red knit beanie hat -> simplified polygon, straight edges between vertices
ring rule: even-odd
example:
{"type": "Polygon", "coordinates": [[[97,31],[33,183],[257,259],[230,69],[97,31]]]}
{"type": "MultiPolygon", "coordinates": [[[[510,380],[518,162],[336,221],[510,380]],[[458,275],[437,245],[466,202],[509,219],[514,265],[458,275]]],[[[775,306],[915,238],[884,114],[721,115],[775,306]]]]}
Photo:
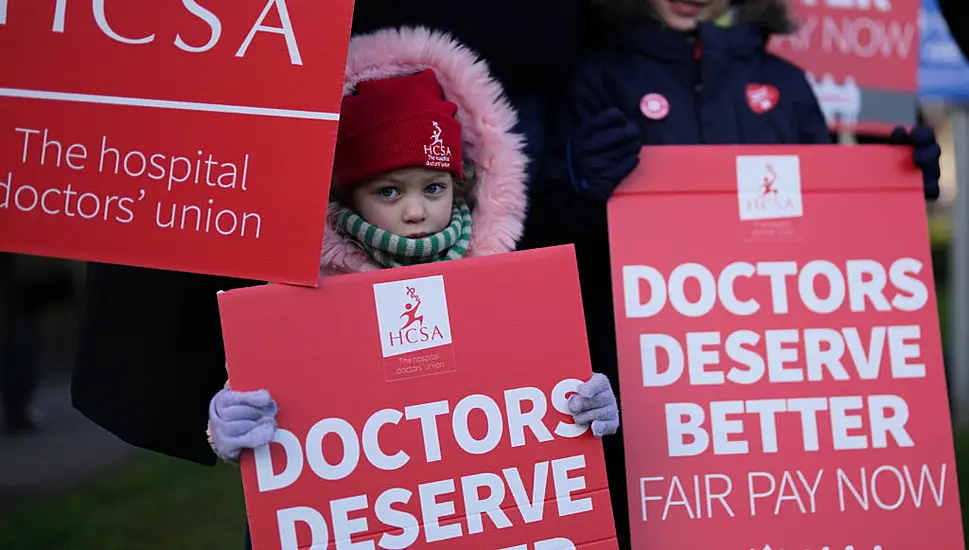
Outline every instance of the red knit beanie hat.
{"type": "Polygon", "coordinates": [[[459,180],[463,174],[461,147],[461,125],[454,117],[457,110],[456,104],[445,100],[441,86],[432,70],[425,70],[414,75],[359,82],[356,93],[343,98],[335,154],[333,188],[348,189],[379,174],[406,167],[424,167],[450,172],[459,180]]]}

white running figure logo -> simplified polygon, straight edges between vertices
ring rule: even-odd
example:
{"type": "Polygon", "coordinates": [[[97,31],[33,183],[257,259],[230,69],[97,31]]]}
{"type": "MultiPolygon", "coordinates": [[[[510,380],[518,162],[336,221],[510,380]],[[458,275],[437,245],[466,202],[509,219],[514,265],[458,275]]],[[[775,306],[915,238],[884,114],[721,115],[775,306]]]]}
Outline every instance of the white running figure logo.
{"type": "Polygon", "coordinates": [[[430,146],[433,147],[437,145],[443,145],[443,140],[441,136],[442,130],[439,125],[436,121],[432,121],[434,128],[434,132],[432,133],[430,146]]]}

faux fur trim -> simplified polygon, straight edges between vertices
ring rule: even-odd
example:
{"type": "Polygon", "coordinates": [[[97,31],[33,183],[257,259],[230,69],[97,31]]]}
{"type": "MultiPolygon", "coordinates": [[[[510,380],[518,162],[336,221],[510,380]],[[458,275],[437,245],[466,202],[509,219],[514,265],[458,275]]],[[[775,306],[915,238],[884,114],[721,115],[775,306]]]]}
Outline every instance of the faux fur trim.
{"type": "MultiPolygon", "coordinates": [[[[429,68],[434,71],[447,98],[458,105],[457,117],[462,126],[462,137],[465,160],[475,164],[476,181],[470,192],[469,202],[473,205],[472,238],[467,256],[480,256],[513,251],[523,231],[527,200],[525,183],[527,158],[524,153],[524,139],[513,132],[517,117],[500,84],[491,76],[486,63],[447,34],[419,28],[385,29],[352,38],[349,46],[344,95],[351,94],[359,82],[410,74],[429,68]]],[[[337,231],[331,203],[321,255],[321,276],[378,269],[360,246],[337,231]]]]}
{"type": "MultiPolygon", "coordinates": [[[[790,0],[745,0],[735,3],[736,23],[753,23],[759,25],[767,31],[774,34],[790,34],[798,29],[799,24],[790,7],[790,0]]],[[[605,20],[614,22],[659,19],[649,0],[592,0],[592,4],[598,8],[605,20]]]]}

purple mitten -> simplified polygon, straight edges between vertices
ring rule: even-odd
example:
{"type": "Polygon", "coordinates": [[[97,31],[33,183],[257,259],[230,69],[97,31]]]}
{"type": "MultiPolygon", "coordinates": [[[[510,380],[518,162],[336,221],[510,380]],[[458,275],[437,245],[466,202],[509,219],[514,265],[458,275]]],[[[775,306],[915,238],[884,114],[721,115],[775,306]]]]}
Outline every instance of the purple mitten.
{"type": "Polygon", "coordinates": [[[266,390],[246,392],[233,391],[225,387],[215,395],[210,402],[209,411],[209,422],[213,446],[216,452],[223,460],[236,461],[242,449],[252,449],[271,443],[276,427],[277,406],[266,390]]]}
{"type": "Polygon", "coordinates": [[[594,373],[591,379],[577,388],[577,393],[569,399],[569,409],[573,414],[575,423],[581,425],[587,425],[591,423],[592,432],[597,437],[616,434],[620,423],[617,401],[609,380],[606,376],[600,373],[594,373]]]}

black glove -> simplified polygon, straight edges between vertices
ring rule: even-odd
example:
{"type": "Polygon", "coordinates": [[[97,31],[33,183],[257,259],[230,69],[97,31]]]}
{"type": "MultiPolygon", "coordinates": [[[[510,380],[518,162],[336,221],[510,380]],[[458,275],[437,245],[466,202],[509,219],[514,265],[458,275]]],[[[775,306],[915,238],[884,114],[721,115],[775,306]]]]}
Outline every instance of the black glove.
{"type": "Polygon", "coordinates": [[[921,169],[923,177],[923,187],[925,199],[932,201],[938,199],[940,193],[939,182],[941,172],[940,165],[941,148],[932,129],[924,126],[916,126],[909,133],[903,126],[899,126],[894,129],[889,138],[890,143],[894,145],[906,145],[913,148],[913,162],[921,169]]]}
{"type": "Polygon", "coordinates": [[[638,154],[641,147],[639,128],[617,108],[613,107],[605,110],[581,125],[573,138],[568,143],[567,160],[571,182],[576,191],[585,198],[597,201],[606,201],[618,185],[638,165],[638,154]]]}

